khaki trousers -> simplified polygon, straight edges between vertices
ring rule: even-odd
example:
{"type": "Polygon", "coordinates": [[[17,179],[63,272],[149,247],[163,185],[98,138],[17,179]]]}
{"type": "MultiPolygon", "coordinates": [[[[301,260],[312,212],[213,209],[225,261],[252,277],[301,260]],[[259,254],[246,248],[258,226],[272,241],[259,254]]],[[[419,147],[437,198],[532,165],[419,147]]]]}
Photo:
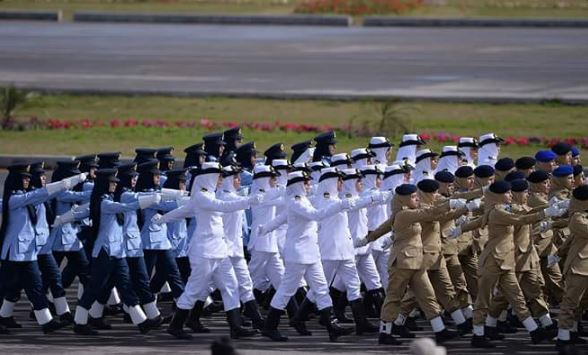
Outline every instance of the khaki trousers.
{"type": "Polygon", "coordinates": [[[461,308],[467,307],[467,306],[476,299],[472,297],[470,301],[470,294],[468,290],[467,283],[462,266],[456,253],[451,255],[444,255],[447,269],[453,285],[454,289],[456,293],[456,298],[460,304],[461,308]]]}
{"type": "Polygon", "coordinates": [[[559,327],[562,329],[572,329],[575,321],[579,319],[580,314],[578,310],[579,306],[585,295],[588,288],[588,276],[573,274],[570,270],[566,275],[566,283],[564,295],[560,305],[559,322],[559,327]]]}

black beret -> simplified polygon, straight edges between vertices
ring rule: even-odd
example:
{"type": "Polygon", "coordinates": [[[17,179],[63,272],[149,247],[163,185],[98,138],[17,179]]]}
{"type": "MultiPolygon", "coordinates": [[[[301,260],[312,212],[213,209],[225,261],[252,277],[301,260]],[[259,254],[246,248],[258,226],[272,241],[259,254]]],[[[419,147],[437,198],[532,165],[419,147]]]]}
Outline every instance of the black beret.
{"type": "Polygon", "coordinates": [[[434,177],[437,181],[445,183],[451,183],[455,181],[455,177],[451,172],[447,171],[439,171],[441,172],[437,172],[434,177]]]}
{"type": "Polygon", "coordinates": [[[474,169],[470,166],[460,166],[455,172],[455,176],[461,178],[466,178],[471,176],[474,175],[474,169]]]}
{"type": "Polygon", "coordinates": [[[493,183],[489,186],[489,190],[494,193],[501,194],[503,194],[511,190],[511,185],[509,182],[503,181],[498,181],[493,183]]]}
{"type": "Polygon", "coordinates": [[[573,190],[573,197],[577,199],[578,200],[584,201],[588,200],[588,185],[581,185],[573,190]]]}
{"type": "Polygon", "coordinates": [[[495,169],[498,170],[503,171],[507,171],[512,169],[516,166],[515,165],[514,161],[510,158],[506,157],[507,158],[502,158],[497,161],[495,165],[495,169]]]}
{"type": "Polygon", "coordinates": [[[522,179],[516,179],[510,182],[512,191],[515,192],[522,192],[528,189],[529,185],[527,181],[528,180],[522,179]]]}
{"type": "Polygon", "coordinates": [[[439,184],[436,180],[430,179],[424,179],[420,181],[419,181],[417,185],[418,189],[419,189],[424,192],[431,193],[437,191],[439,188],[439,184]]]}
{"type": "Polygon", "coordinates": [[[504,179],[505,181],[510,182],[520,179],[526,179],[525,174],[519,171],[513,171],[506,175],[506,176],[504,179]]]}
{"type": "Polygon", "coordinates": [[[474,170],[474,175],[479,178],[486,178],[490,177],[494,175],[494,168],[488,165],[483,165],[476,167],[474,170]]]}
{"type": "Polygon", "coordinates": [[[416,192],[417,191],[417,187],[415,185],[411,184],[403,184],[396,187],[395,192],[397,194],[401,196],[406,196],[416,192]]]}
{"type": "Polygon", "coordinates": [[[522,170],[531,169],[536,164],[536,160],[533,157],[527,156],[516,159],[515,166],[517,169],[522,170]]]}
{"type": "MultiPolygon", "coordinates": [[[[576,176],[580,175],[583,171],[583,166],[581,165],[577,165],[573,166],[573,175],[576,176]]],[[[31,166],[32,168],[32,165],[31,166]]]]}
{"type": "Polygon", "coordinates": [[[563,142],[559,142],[552,147],[552,151],[558,155],[564,155],[566,154],[572,150],[572,146],[568,144],[563,142]]]}
{"type": "Polygon", "coordinates": [[[549,179],[550,175],[544,171],[540,170],[539,170],[532,172],[527,178],[528,181],[532,183],[539,183],[549,179]]]}

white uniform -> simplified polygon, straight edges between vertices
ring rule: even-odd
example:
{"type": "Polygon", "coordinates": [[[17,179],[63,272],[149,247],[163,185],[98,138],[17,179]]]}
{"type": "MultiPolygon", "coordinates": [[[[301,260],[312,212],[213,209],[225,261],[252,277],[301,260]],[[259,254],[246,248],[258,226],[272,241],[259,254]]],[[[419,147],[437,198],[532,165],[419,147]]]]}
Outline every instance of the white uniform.
{"type": "Polygon", "coordinates": [[[225,312],[240,307],[239,301],[238,282],[230,259],[222,221],[222,213],[246,209],[250,203],[248,198],[232,201],[224,201],[217,199],[214,193],[219,175],[218,171],[195,176],[191,197],[187,204],[164,215],[159,222],[164,223],[174,220],[194,216],[196,223],[196,227],[188,249],[188,254],[192,271],[184,290],[177,302],[177,308],[185,310],[192,309],[196,301],[205,301],[209,294],[211,281],[219,288],[223,300],[225,312]]]}
{"type": "Polygon", "coordinates": [[[498,159],[499,149],[497,143],[499,140],[494,133],[490,133],[480,136],[479,140],[478,159],[478,165],[488,165],[494,167],[498,159]]]}
{"type": "Polygon", "coordinates": [[[270,222],[264,229],[271,230],[284,223],[288,222],[284,258],[286,268],[282,282],[271,302],[271,307],[280,310],[284,310],[287,304],[298,288],[303,276],[306,280],[311,290],[315,296],[318,309],[321,310],[332,306],[332,302],[320,259],[317,230],[317,220],[321,220],[340,211],[349,206],[349,202],[340,201],[323,210],[315,209],[305,194],[303,182],[301,181],[290,185],[287,189],[287,213],[270,222]]]}
{"type": "Polygon", "coordinates": [[[461,160],[459,152],[457,146],[444,146],[442,150],[442,154],[440,156],[437,171],[442,171],[446,170],[455,175],[455,171],[461,166],[461,160]]]}
{"type": "Polygon", "coordinates": [[[413,176],[413,181],[415,184],[424,179],[433,179],[435,173],[433,168],[432,170],[431,159],[432,157],[438,155],[434,153],[429,149],[422,149],[417,152],[416,163],[416,167],[413,176]]]}

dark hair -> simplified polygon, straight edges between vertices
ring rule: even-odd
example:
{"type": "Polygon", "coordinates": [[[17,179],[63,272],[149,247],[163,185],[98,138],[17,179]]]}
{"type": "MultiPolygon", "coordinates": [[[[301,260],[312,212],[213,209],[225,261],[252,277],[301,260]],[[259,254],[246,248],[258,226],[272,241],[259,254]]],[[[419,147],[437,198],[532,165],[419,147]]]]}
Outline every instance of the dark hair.
{"type": "Polygon", "coordinates": [[[109,188],[110,182],[106,179],[102,179],[98,178],[95,181],[90,200],[90,217],[92,221],[91,234],[92,242],[95,241],[98,235],[100,225],[101,209],[101,203],[104,195],[109,193],[109,188]]]}

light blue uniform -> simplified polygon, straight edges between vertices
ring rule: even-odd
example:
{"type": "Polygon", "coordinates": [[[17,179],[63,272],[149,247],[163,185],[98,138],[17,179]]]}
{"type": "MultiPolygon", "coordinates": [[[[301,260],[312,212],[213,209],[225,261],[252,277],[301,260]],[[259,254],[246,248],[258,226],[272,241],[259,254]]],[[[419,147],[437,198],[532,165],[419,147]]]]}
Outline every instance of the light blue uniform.
{"type": "Polygon", "coordinates": [[[125,249],[123,241],[123,223],[119,223],[117,219],[117,213],[121,213],[135,211],[140,208],[138,201],[127,204],[114,202],[110,195],[104,195],[101,202],[100,209],[100,224],[98,233],[92,253],[92,258],[97,258],[103,248],[109,256],[119,259],[126,257],[125,249]]]}
{"type": "MultiPolygon", "coordinates": [[[[124,213],[123,234],[125,243],[126,255],[128,257],[143,257],[144,255],[140,229],[139,229],[137,221],[137,210],[132,211],[125,211],[124,213]]],[[[120,198],[120,202],[126,204],[130,204],[138,201],[139,193],[127,191],[128,192],[123,192],[120,198]]]]}
{"type": "MultiPolygon", "coordinates": [[[[78,239],[77,235],[80,230],[78,223],[66,223],[53,229],[51,233],[55,233],[53,247],[53,251],[62,252],[79,251],[82,247],[82,242],[78,239]]],[[[69,211],[74,203],[84,203],[89,202],[91,194],[91,190],[83,191],[84,192],[65,191],[57,195],[56,200],[56,205],[55,214],[60,215],[69,211]]]]}
{"type": "Polygon", "coordinates": [[[144,223],[141,229],[141,236],[144,250],[168,250],[172,249],[172,245],[169,240],[167,233],[167,228],[166,224],[157,225],[151,222],[153,216],[160,211],[168,212],[178,207],[176,201],[163,201],[158,204],[150,206],[142,211],[144,218],[144,223]]]}

